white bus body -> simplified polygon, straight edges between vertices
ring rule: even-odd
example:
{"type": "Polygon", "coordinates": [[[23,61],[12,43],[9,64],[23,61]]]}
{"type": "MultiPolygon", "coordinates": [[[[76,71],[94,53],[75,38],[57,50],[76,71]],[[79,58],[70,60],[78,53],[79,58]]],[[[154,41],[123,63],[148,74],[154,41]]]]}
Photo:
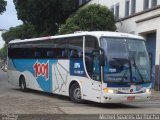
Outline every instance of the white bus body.
{"type": "Polygon", "coordinates": [[[28,88],[30,89],[68,96],[75,102],[82,102],[82,100],[87,100],[102,103],[118,103],[149,100],[151,95],[150,87],[151,88],[150,76],[149,59],[148,55],[143,38],[141,37],[124,33],[110,32],[98,32],[83,32],[65,35],[53,36],[39,38],[20,40],[15,40],[11,41],[8,45],[8,79],[11,84],[18,86],[24,91],[28,88]],[[104,65],[102,64],[104,61],[104,65]]]}

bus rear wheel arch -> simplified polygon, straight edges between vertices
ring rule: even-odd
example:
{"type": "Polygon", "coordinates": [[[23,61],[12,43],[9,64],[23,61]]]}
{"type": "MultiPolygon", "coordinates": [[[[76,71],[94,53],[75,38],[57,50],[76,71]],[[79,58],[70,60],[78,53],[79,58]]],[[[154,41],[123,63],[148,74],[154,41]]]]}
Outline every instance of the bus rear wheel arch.
{"type": "Polygon", "coordinates": [[[22,75],[21,75],[19,79],[19,86],[21,90],[21,91],[26,92],[27,90],[25,77],[22,75]]]}
{"type": "Polygon", "coordinates": [[[71,83],[69,89],[69,96],[72,101],[76,103],[83,103],[83,100],[81,98],[81,89],[78,83],[79,82],[75,82],[75,81],[71,83]]]}

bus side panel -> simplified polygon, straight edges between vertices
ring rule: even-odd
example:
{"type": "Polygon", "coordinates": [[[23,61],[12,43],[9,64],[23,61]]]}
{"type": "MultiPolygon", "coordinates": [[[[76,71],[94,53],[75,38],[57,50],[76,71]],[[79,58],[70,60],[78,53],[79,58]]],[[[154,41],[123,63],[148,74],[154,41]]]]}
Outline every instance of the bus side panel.
{"type": "Polygon", "coordinates": [[[8,58],[8,68],[7,72],[8,78],[8,82],[13,85],[17,87],[19,86],[19,77],[21,73],[16,70],[13,64],[11,59],[8,58]]]}
{"type": "Polygon", "coordinates": [[[24,75],[26,82],[26,84],[27,88],[28,88],[40,91],[44,91],[38,83],[37,81],[30,71],[25,71],[20,73],[23,75],[24,75]]]}
{"type": "Polygon", "coordinates": [[[19,79],[20,75],[24,75],[24,76],[26,80],[27,87],[33,89],[37,90],[41,90],[45,92],[52,92],[52,70],[51,68],[52,64],[56,64],[57,62],[57,60],[38,59],[14,59],[10,61],[10,64],[12,64],[12,69],[13,69],[17,72],[19,72],[18,78],[14,78],[17,82],[18,80],[16,79],[19,79]]]}
{"type": "Polygon", "coordinates": [[[57,94],[68,95],[67,85],[68,81],[68,79],[67,79],[69,75],[69,60],[58,60],[57,64],[52,64],[52,82],[53,80],[52,84],[53,88],[52,86],[52,92],[57,94]]]}
{"type": "Polygon", "coordinates": [[[15,86],[18,87],[19,85],[19,80],[21,75],[23,75],[25,77],[26,83],[26,87],[29,88],[41,91],[43,91],[36,80],[32,73],[29,71],[28,70],[28,69],[21,71],[17,69],[20,69],[20,67],[27,66],[28,64],[28,62],[22,63],[24,61],[12,59],[8,59],[8,72],[7,70],[8,75],[8,79],[9,83],[10,83],[15,86]]]}

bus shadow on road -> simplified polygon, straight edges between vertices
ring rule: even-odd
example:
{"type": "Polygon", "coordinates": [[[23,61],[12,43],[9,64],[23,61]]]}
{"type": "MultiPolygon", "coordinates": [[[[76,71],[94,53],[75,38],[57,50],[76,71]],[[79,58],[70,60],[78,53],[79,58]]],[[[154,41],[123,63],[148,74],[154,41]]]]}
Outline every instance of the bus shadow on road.
{"type": "Polygon", "coordinates": [[[90,102],[86,101],[88,102],[84,104],[87,104],[89,106],[103,108],[116,109],[122,108],[125,109],[125,108],[128,109],[141,108],[141,107],[136,106],[128,104],[122,103],[98,103],[90,102]]]}
{"type": "Polygon", "coordinates": [[[51,93],[40,91],[29,89],[25,92],[23,92],[19,89],[15,88],[17,89],[12,89],[23,93],[33,94],[31,95],[38,95],[48,97],[59,99],[63,100],[70,101],[70,98],[65,96],[51,93]]]}
{"type": "Polygon", "coordinates": [[[67,102],[69,102],[77,105],[78,106],[83,106],[92,107],[103,108],[116,109],[121,108],[125,109],[125,108],[127,109],[140,108],[142,108],[137,106],[131,105],[131,103],[126,103],[128,104],[122,103],[98,103],[89,101],[85,101],[82,103],[81,104],[77,103],[73,103],[70,99],[69,97],[61,95],[50,93],[39,91],[30,89],[29,88],[27,92],[23,92],[19,89],[12,89],[18,91],[19,91],[23,93],[28,93],[34,95],[34,94],[37,95],[48,97],[53,98],[54,100],[54,98],[66,101],[67,102]]]}

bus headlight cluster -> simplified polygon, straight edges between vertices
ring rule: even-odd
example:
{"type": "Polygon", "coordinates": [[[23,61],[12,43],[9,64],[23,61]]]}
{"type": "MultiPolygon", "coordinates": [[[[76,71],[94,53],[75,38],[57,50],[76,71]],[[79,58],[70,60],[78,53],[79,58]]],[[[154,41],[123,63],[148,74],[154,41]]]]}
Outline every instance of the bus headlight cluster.
{"type": "Polygon", "coordinates": [[[109,93],[114,94],[112,93],[117,93],[117,91],[112,89],[106,88],[105,88],[102,90],[106,93],[109,93]]]}
{"type": "Polygon", "coordinates": [[[150,93],[152,91],[150,89],[146,89],[146,93],[150,93]]]}

